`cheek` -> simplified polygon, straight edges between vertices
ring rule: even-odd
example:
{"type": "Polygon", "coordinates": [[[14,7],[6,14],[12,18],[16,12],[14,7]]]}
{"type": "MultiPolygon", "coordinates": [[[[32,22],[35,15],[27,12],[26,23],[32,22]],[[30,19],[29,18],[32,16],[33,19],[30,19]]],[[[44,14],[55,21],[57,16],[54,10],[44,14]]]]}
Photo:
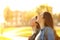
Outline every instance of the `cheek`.
{"type": "Polygon", "coordinates": [[[38,19],[38,22],[42,21],[41,20],[40,16],[38,19]]]}
{"type": "Polygon", "coordinates": [[[34,27],[35,25],[35,23],[32,23],[31,26],[34,27]]]}

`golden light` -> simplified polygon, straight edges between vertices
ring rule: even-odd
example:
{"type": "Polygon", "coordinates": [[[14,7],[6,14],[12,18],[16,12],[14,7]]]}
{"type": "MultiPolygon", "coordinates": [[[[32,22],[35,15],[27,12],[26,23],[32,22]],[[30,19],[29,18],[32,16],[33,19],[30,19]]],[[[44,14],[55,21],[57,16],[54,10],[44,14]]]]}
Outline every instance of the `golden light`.
{"type": "MultiPolygon", "coordinates": [[[[36,8],[38,6],[42,4],[47,4],[53,7],[53,13],[60,12],[60,6],[58,5],[60,3],[60,1],[57,0],[53,0],[51,1],[51,0],[0,0],[0,25],[1,25],[1,23],[4,23],[5,22],[5,19],[4,19],[4,14],[3,14],[4,12],[3,12],[6,6],[9,6],[11,10],[14,11],[14,10],[20,10],[20,11],[30,11],[36,8]]],[[[12,38],[13,40],[17,40],[18,39],[20,40],[22,38],[22,40],[25,40],[25,38],[23,39],[22,37],[20,38],[16,36],[16,34],[12,32],[16,32],[17,30],[21,30],[21,29],[13,29],[13,31],[11,31],[12,29],[9,32],[4,32],[2,36],[4,36],[4,37],[12,38]],[[16,39],[15,39],[16,38],[16,39]]],[[[21,32],[22,35],[19,36],[24,36],[24,34],[22,34],[23,32],[21,32]]],[[[26,34],[27,34],[27,30],[26,30],[26,34]]],[[[27,36],[30,35],[28,34],[27,36]]],[[[0,27],[1,28],[1,26],[0,27]]],[[[18,32],[17,33],[18,34],[18,32]]],[[[23,29],[22,29],[23,30],[23,29]]],[[[1,31],[1,30],[0,30],[1,31]]],[[[31,31],[30,32],[31,32],[31,31]]],[[[25,35],[26,36],[26,35],[25,35]]],[[[27,39],[27,38],[26,39],[27,39]]]]}
{"type": "Polygon", "coordinates": [[[56,13],[54,12],[59,12],[60,10],[60,6],[58,5],[60,2],[56,0],[51,0],[53,1],[47,0],[1,0],[0,3],[1,6],[0,9],[1,7],[0,11],[2,14],[4,9],[7,5],[8,6],[12,9],[10,10],[17,10],[26,11],[30,11],[35,8],[36,8],[36,6],[43,4],[47,4],[53,7],[53,12],[56,13]]]}

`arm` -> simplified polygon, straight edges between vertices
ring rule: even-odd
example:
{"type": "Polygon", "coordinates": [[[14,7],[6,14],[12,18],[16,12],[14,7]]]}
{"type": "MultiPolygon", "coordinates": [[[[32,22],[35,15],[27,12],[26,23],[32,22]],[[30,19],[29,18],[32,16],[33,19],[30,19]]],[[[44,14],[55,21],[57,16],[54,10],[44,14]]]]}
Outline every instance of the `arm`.
{"type": "Polygon", "coordinates": [[[55,38],[53,30],[50,28],[48,28],[47,35],[47,39],[50,40],[55,40],[55,38]]]}

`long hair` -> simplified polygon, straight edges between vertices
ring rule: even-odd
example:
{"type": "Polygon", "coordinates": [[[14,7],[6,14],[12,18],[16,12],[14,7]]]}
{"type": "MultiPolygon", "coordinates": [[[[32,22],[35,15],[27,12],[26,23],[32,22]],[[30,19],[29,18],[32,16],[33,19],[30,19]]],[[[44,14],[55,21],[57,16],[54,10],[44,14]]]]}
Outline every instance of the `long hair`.
{"type": "Polygon", "coordinates": [[[48,12],[44,12],[43,16],[44,20],[44,25],[52,28],[53,30],[53,24],[54,26],[53,22],[53,19],[51,14],[48,12]]]}
{"type": "MultiPolygon", "coordinates": [[[[40,30],[40,26],[38,22],[34,22],[36,23],[36,30],[40,31],[38,30],[40,30]]],[[[36,15],[35,19],[36,17],[36,21],[38,17],[36,15]]]]}
{"type": "Polygon", "coordinates": [[[49,27],[53,29],[55,36],[55,40],[59,39],[57,37],[56,31],[54,29],[53,19],[51,14],[48,12],[44,12],[43,17],[45,22],[44,23],[45,27],[49,27]]]}

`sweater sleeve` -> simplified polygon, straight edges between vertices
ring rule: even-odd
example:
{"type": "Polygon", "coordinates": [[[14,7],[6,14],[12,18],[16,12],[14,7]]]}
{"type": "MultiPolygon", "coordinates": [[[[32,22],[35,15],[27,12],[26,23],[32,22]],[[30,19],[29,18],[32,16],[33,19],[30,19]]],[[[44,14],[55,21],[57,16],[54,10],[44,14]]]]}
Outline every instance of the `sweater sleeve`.
{"type": "Polygon", "coordinates": [[[55,38],[53,30],[50,28],[48,28],[47,35],[47,39],[50,40],[55,40],[55,38]]]}

